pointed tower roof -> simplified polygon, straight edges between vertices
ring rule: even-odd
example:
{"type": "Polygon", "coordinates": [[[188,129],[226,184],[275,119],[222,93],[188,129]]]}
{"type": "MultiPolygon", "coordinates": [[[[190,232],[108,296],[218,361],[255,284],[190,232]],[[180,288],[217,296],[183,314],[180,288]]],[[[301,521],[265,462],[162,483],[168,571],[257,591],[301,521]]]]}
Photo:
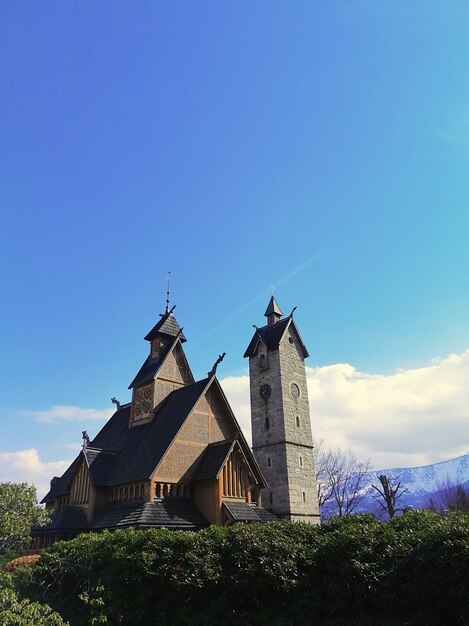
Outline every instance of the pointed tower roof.
{"type": "Polygon", "coordinates": [[[267,317],[273,314],[277,315],[282,316],[283,314],[275,299],[276,298],[272,295],[266,310],[264,314],[267,317]]]}
{"type": "Polygon", "coordinates": [[[165,312],[157,323],[144,338],[145,340],[150,341],[158,333],[167,335],[173,337],[179,337],[181,343],[185,342],[186,340],[181,328],[175,318],[172,312],[174,308],[165,312]]]}

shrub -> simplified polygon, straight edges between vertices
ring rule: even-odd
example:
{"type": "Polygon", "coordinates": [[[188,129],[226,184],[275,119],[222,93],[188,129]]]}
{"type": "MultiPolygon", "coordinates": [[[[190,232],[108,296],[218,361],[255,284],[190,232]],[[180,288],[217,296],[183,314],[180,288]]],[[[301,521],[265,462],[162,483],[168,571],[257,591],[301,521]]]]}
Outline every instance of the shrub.
{"type": "Polygon", "coordinates": [[[13,576],[21,597],[46,602],[74,626],[89,624],[197,625],[226,624],[353,624],[463,624],[469,622],[469,515],[457,514],[440,517],[427,512],[413,512],[386,523],[379,522],[370,514],[332,520],[319,527],[296,523],[280,522],[261,526],[240,524],[227,528],[212,527],[197,533],[161,530],[104,532],[99,535],[82,535],[70,542],[59,542],[28,567],[14,569],[13,576]]]}

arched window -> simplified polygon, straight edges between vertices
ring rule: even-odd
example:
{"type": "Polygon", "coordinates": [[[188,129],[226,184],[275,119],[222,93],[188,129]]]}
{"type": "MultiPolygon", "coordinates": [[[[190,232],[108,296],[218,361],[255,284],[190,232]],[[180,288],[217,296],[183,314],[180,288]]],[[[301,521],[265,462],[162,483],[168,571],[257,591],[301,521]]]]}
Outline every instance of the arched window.
{"type": "Polygon", "coordinates": [[[299,458],[299,465],[302,466],[303,466],[303,459],[301,455],[299,458]]]}
{"type": "Polygon", "coordinates": [[[270,422],[268,417],[266,417],[265,420],[265,430],[269,430],[270,428],[270,422]]]}
{"type": "Polygon", "coordinates": [[[263,370],[267,369],[267,360],[265,352],[260,355],[259,362],[259,366],[261,370],[263,370]]]}
{"type": "Polygon", "coordinates": [[[298,416],[296,416],[296,425],[299,429],[300,425],[300,417],[298,416]]]}
{"type": "Polygon", "coordinates": [[[302,495],[303,497],[303,502],[306,502],[306,495],[304,491],[303,491],[302,495]]]}

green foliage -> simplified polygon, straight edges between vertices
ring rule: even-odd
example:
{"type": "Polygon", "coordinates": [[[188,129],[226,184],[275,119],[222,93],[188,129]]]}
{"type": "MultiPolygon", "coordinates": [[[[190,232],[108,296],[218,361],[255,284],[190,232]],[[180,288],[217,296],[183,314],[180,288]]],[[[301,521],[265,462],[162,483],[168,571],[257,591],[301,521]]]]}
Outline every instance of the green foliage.
{"type": "Polygon", "coordinates": [[[333,519],[319,527],[283,522],[263,526],[238,525],[228,528],[213,527],[197,533],[161,530],[105,532],[99,535],[82,535],[73,541],[57,543],[34,563],[14,571],[15,584],[22,597],[45,601],[74,626],[89,624],[126,625],[141,624],[162,626],[228,624],[322,624],[332,626],[344,624],[464,624],[469,622],[469,516],[457,513],[443,517],[427,512],[412,512],[386,523],[380,522],[370,515],[333,519]]]}
{"type": "Polygon", "coordinates": [[[0,624],[3,626],[68,626],[59,614],[53,611],[49,606],[35,602],[32,602],[28,599],[20,600],[15,592],[11,575],[0,572],[0,624]]]}
{"type": "Polygon", "coordinates": [[[11,483],[5,482],[0,484],[0,563],[4,563],[18,555],[23,547],[29,545],[29,533],[32,525],[41,525],[47,522],[48,516],[45,510],[38,506],[35,487],[24,483],[11,483]]]}

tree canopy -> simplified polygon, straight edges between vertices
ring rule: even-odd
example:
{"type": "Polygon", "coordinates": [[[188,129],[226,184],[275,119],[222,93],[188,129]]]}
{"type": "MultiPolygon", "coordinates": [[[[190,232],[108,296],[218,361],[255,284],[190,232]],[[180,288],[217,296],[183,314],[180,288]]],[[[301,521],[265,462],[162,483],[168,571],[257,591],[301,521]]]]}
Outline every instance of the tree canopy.
{"type": "Polygon", "coordinates": [[[0,555],[8,554],[12,556],[18,553],[29,544],[29,533],[32,525],[40,525],[46,523],[48,516],[45,510],[38,505],[35,487],[24,483],[17,483],[1,482],[0,487],[0,555]]]}

